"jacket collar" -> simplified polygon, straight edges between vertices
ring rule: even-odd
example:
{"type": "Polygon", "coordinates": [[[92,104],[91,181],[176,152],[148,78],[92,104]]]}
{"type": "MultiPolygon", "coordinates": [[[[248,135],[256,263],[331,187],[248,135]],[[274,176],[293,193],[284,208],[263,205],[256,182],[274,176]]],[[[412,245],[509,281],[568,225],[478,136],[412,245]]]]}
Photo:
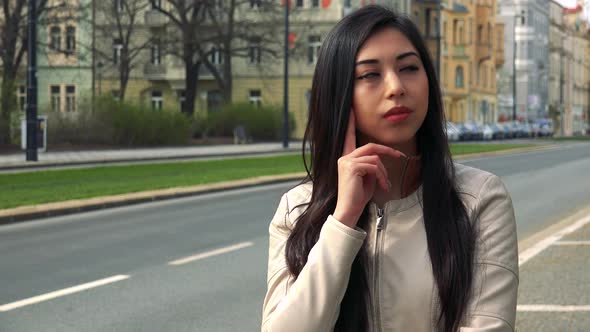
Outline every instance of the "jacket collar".
{"type": "Polygon", "coordinates": [[[401,183],[401,197],[402,199],[410,195],[416,191],[420,186],[422,181],[421,172],[421,155],[411,156],[406,159],[406,163],[402,174],[401,183]]]}

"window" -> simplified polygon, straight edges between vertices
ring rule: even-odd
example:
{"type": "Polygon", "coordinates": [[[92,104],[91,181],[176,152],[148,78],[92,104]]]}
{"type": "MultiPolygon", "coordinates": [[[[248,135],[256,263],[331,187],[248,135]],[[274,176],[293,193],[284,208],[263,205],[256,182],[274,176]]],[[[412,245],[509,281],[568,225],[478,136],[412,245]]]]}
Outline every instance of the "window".
{"type": "Polygon", "coordinates": [[[162,96],[162,92],[160,91],[152,91],[151,94],[151,106],[152,110],[161,110],[162,108],[163,99],[162,96]]]}
{"type": "Polygon", "coordinates": [[[458,66],[456,69],[456,79],[455,84],[456,88],[463,88],[464,86],[464,81],[463,68],[462,66],[458,66]]]}
{"type": "Polygon", "coordinates": [[[184,105],[186,100],[185,94],[185,90],[177,90],[177,96],[180,108],[180,112],[181,111],[184,109],[184,105]]]}
{"type": "Polygon", "coordinates": [[[432,34],[431,27],[430,29],[431,17],[431,9],[429,8],[428,7],[425,11],[425,28],[426,36],[431,36],[432,34]]]}
{"type": "Polygon", "coordinates": [[[249,49],[249,63],[252,64],[259,64],[261,61],[261,56],[260,39],[258,38],[254,38],[250,40],[249,49]]]}
{"type": "Polygon", "coordinates": [[[308,37],[308,63],[311,64],[315,64],[318,58],[319,52],[321,45],[320,36],[314,35],[308,37]]]}
{"type": "Polygon", "coordinates": [[[448,66],[446,62],[445,62],[443,66],[443,81],[445,88],[448,84],[448,66]]]}
{"type": "Polygon", "coordinates": [[[76,110],[76,97],[75,95],[76,91],[75,86],[69,85],[67,86],[66,87],[66,101],[65,105],[66,109],[66,112],[75,112],[76,110]]]}
{"type": "Polygon", "coordinates": [[[19,110],[24,112],[26,109],[26,88],[24,85],[20,85],[17,91],[17,98],[18,106],[19,110]]]}
{"type": "Polygon", "coordinates": [[[210,58],[209,60],[212,64],[217,65],[221,64],[223,62],[223,58],[220,50],[215,47],[212,47],[210,53],[210,58]]]}
{"type": "Polygon", "coordinates": [[[215,112],[220,110],[223,104],[223,100],[221,91],[219,90],[211,90],[207,91],[207,111],[210,112],[215,112]]]}
{"type": "Polygon", "coordinates": [[[123,46],[122,43],[121,39],[117,39],[119,38],[113,40],[113,63],[116,65],[120,63],[121,58],[121,54],[123,46]]]}
{"type": "Polygon", "coordinates": [[[431,36],[435,37],[439,37],[440,34],[439,19],[440,18],[436,17],[434,19],[434,24],[433,35],[431,36]]]}
{"type": "Polygon", "coordinates": [[[478,25],[477,39],[477,43],[478,45],[483,43],[483,27],[482,25],[478,25]]]}
{"type": "Polygon", "coordinates": [[[488,38],[487,42],[488,44],[492,44],[493,38],[493,29],[490,23],[488,23],[488,38]]]}
{"type": "Polygon", "coordinates": [[[61,102],[60,104],[61,98],[61,87],[58,85],[52,85],[50,88],[51,109],[51,110],[55,112],[61,111],[61,102]]]}
{"type": "Polygon", "coordinates": [[[459,26],[459,44],[462,45],[464,44],[464,36],[463,27],[461,26],[459,26]]]}
{"type": "Polygon", "coordinates": [[[296,0],[296,4],[295,4],[297,8],[303,8],[304,6],[304,1],[302,0],[296,0]]]}
{"type": "Polygon", "coordinates": [[[124,9],[124,0],[113,0],[113,9],[114,11],[119,13],[123,11],[124,9]]]}
{"type": "Polygon", "coordinates": [[[455,46],[458,42],[458,37],[457,33],[458,27],[458,20],[455,19],[453,22],[453,43],[455,46]]]}
{"type": "Polygon", "coordinates": [[[483,87],[487,87],[487,67],[485,66],[484,65],[482,69],[483,75],[482,79],[483,83],[483,87]]]}
{"type": "Polygon", "coordinates": [[[261,91],[259,90],[250,90],[249,93],[249,102],[252,104],[257,106],[258,107],[261,105],[262,101],[261,95],[261,91]]]}
{"type": "Polygon", "coordinates": [[[151,7],[152,9],[156,9],[161,8],[161,0],[151,0],[151,7]]]}
{"type": "Polygon", "coordinates": [[[61,31],[60,27],[55,26],[50,28],[50,49],[55,50],[59,50],[61,47],[61,31]]]}
{"type": "Polygon", "coordinates": [[[311,0],[311,7],[314,8],[318,8],[319,6],[319,0],[311,0]]]}
{"type": "Polygon", "coordinates": [[[470,18],[469,21],[469,28],[468,43],[473,43],[473,18],[470,18]]]}
{"type": "Polygon", "coordinates": [[[66,50],[67,52],[71,52],[75,51],[76,47],[76,28],[71,26],[70,26],[66,28],[66,50]]]}
{"type": "Polygon", "coordinates": [[[261,0],[250,0],[250,8],[252,9],[256,8],[260,8],[261,4],[261,0]]]}
{"type": "Polygon", "coordinates": [[[151,64],[156,65],[160,65],[161,63],[161,52],[160,45],[159,41],[156,41],[152,43],[151,48],[151,64]]]}

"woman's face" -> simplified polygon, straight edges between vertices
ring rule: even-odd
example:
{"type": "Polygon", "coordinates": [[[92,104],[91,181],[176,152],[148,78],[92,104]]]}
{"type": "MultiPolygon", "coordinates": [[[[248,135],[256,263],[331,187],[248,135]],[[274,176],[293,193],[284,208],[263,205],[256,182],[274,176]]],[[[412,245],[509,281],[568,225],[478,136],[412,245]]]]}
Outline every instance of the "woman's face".
{"type": "Polygon", "coordinates": [[[353,100],[353,109],[355,113],[359,143],[364,144],[373,142],[390,146],[405,146],[415,143],[415,135],[422,124],[427,113],[429,92],[427,76],[418,52],[404,34],[393,28],[386,28],[371,35],[362,46],[357,55],[355,69],[355,78],[353,100]]]}

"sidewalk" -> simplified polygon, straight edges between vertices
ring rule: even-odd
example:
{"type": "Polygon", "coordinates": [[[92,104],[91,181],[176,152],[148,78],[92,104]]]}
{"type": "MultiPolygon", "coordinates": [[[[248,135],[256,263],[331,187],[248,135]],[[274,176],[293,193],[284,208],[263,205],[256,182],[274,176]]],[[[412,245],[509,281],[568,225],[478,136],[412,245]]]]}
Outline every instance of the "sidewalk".
{"type": "Polygon", "coordinates": [[[518,244],[520,249],[519,257],[520,281],[518,298],[516,331],[590,331],[590,264],[590,208],[587,208],[518,244]]]}
{"type": "Polygon", "coordinates": [[[283,148],[282,143],[280,142],[234,145],[224,145],[181,147],[154,148],[122,149],[86,151],[48,152],[38,152],[38,162],[26,162],[25,152],[4,155],[0,155],[0,170],[5,170],[73,165],[132,162],[143,161],[210,158],[221,157],[231,157],[263,154],[292,153],[301,152],[301,141],[291,141],[287,149],[283,148]]]}

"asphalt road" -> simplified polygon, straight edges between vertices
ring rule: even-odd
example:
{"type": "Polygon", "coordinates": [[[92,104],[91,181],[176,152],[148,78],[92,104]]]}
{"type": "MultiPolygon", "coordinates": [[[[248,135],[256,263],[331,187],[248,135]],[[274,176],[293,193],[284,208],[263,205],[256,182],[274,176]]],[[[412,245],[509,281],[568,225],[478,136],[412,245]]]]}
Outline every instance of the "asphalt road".
{"type": "MultiPolygon", "coordinates": [[[[267,229],[281,194],[295,184],[287,183],[153,203],[0,226],[0,284],[0,331],[258,331],[260,326],[262,301],[266,287],[267,229]],[[100,286],[87,284],[99,280],[105,284],[100,286]],[[74,286],[89,288],[79,292],[74,286]],[[226,252],[211,252],[224,247],[226,252]],[[188,262],[176,261],[188,257],[188,262]]],[[[502,176],[511,193],[516,210],[519,238],[523,239],[579,209],[590,205],[590,143],[567,143],[557,149],[461,162],[502,176]]]]}

